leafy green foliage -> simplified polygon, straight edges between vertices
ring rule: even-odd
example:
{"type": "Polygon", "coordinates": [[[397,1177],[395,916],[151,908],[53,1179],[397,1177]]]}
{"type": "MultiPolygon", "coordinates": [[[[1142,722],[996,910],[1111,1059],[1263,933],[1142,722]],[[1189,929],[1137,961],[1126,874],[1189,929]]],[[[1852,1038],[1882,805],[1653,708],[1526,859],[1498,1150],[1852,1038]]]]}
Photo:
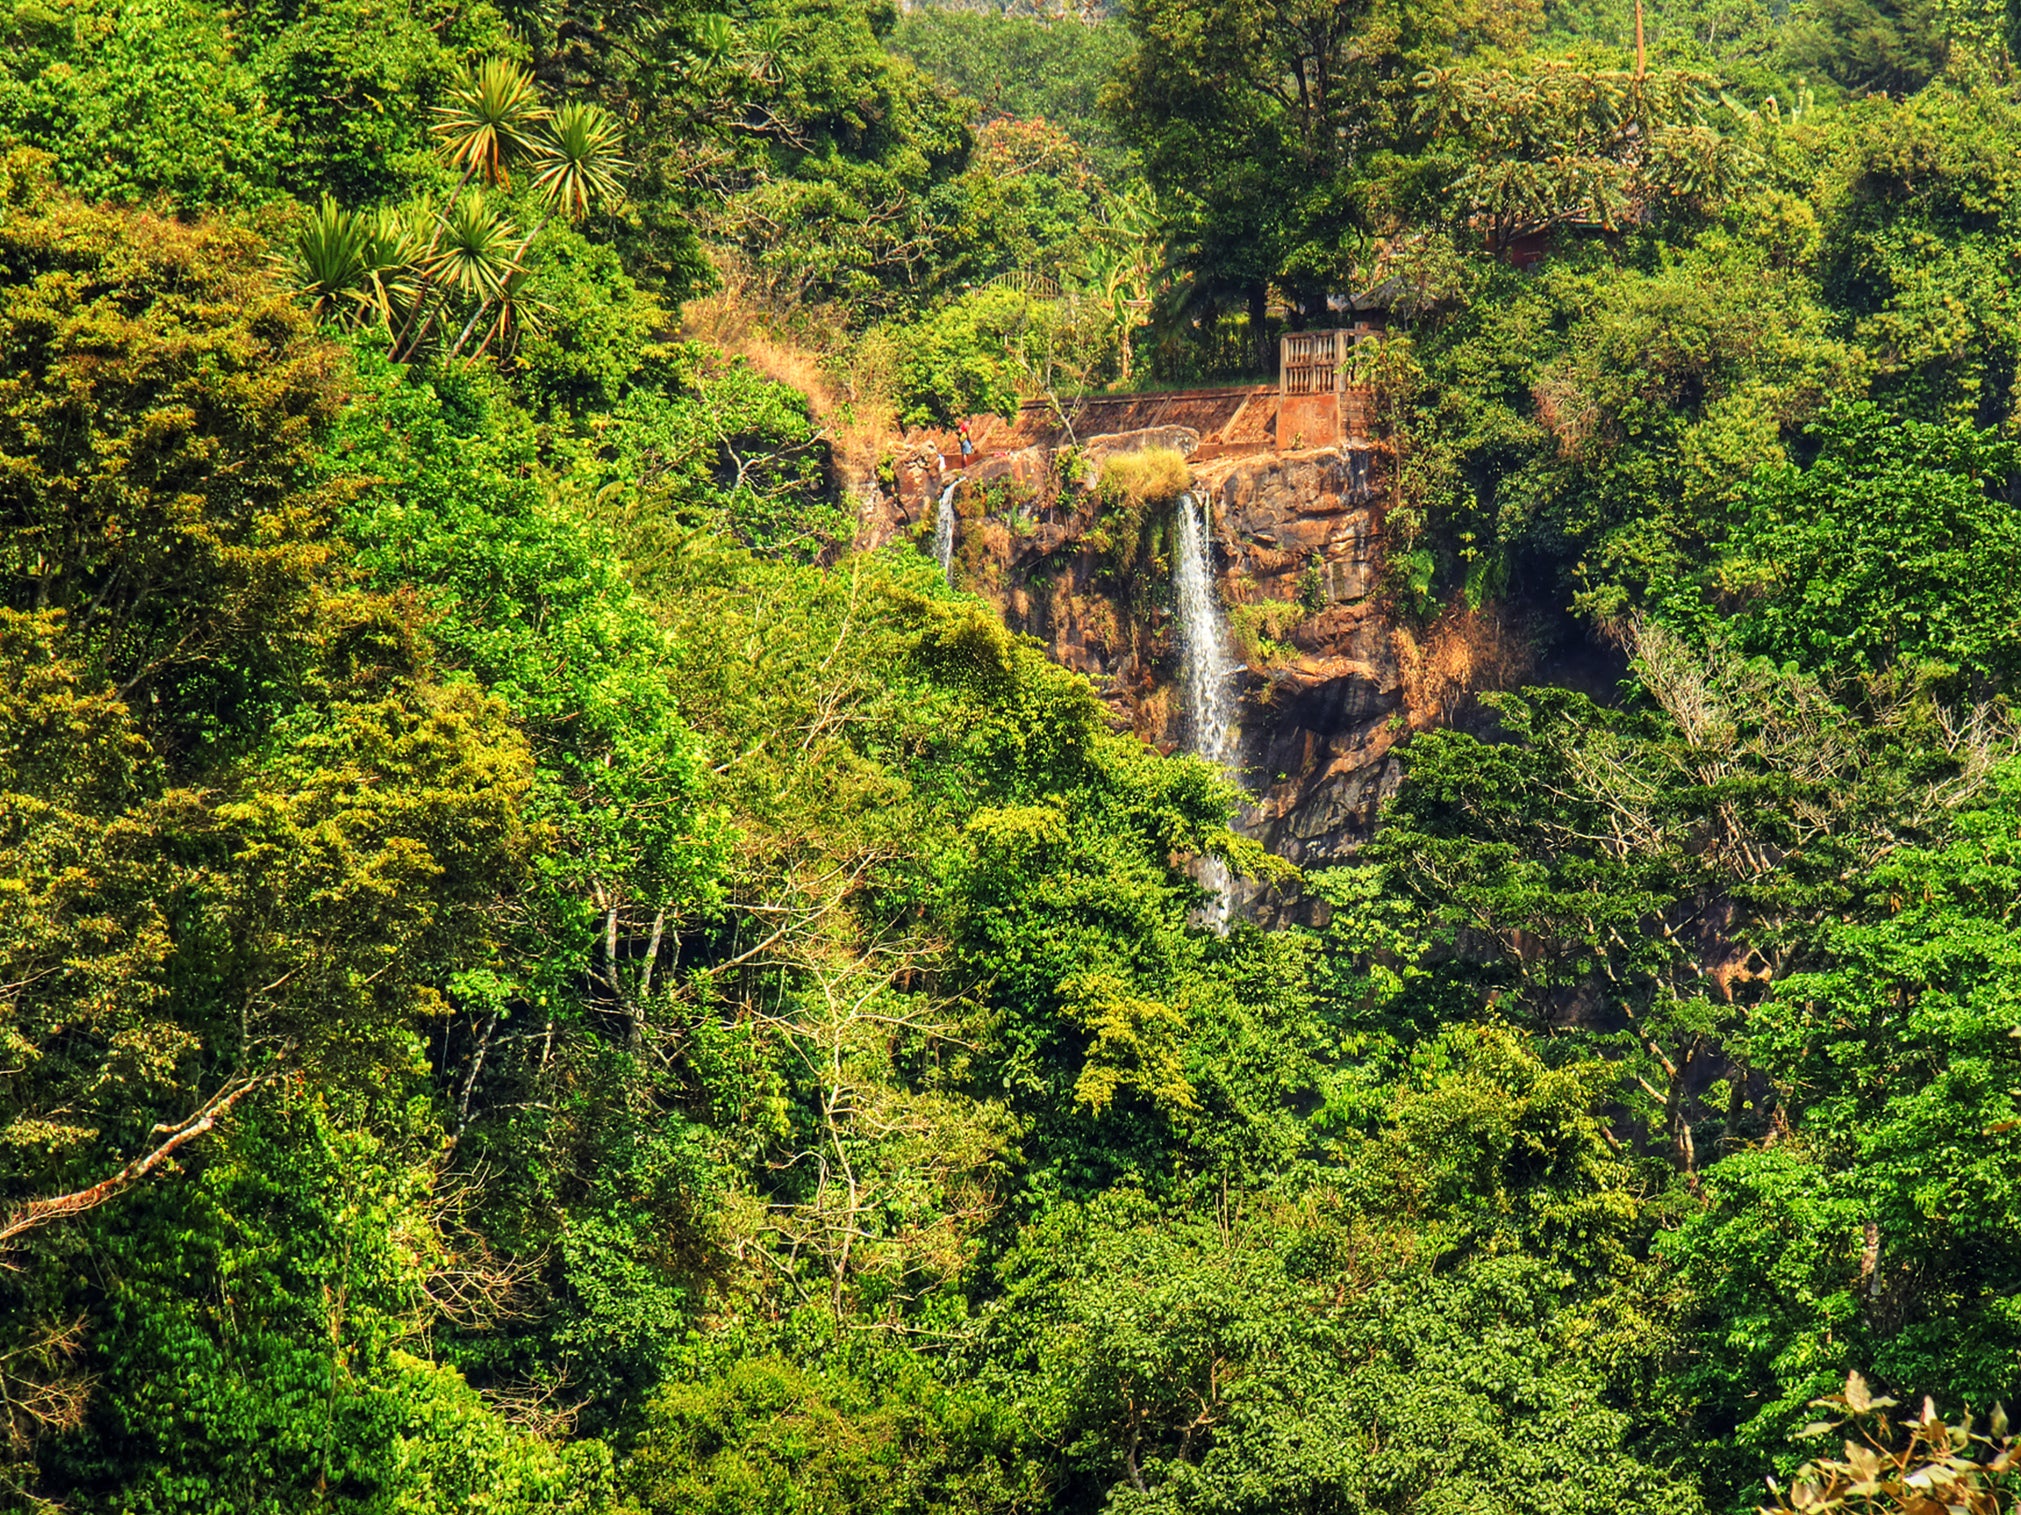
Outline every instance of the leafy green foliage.
{"type": "Polygon", "coordinates": [[[251,8],[246,18],[246,57],[289,142],[280,167],[280,184],[304,203],[326,194],[349,206],[379,205],[439,184],[443,174],[429,141],[433,119],[426,107],[442,99],[467,52],[497,53],[507,45],[501,16],[489,6],[426,5],[394,8],[357,0],[281,0],[251,8]]]}
{"type": "Polygon", "coordinates": [[[66,182],[90,197],[140,202],[159,193],[188,208],[272,198],[288,141],[268,112],[256,73],[235,52],[225,16],[199,0],[142,0],[139,4],[81,2],[52,11],[36,7],[33,46],[10,59],[4,110],[10,144],[30,145],[52,154],[66,182]]]}
{"type": "Polygon", "coordinates": [[[2001,143],[2013,140],[2018,127],[2011,107],[1988,93],[1936,89],[1892,107],[1850,111],[1837,135],[1845,155],[1843,192],[1828,203],[1821,270],[1831,302],[1856,320],[1855,332],[1879,356],[1879,391],[1897,407],[1926,420],[1994,425],[2012,414],[2017,347],[2011,277],[1998,256],[2002,228],[2015,214],[2013,185],[2001,168],[2001,143]]]}
{"type": "Polygon", "coordinates": [[[945,250],[941,280],[979,283],[1011,274],[1037,275],[1058,281],[1078,270],[1088,233],[1110,209],[1106,186],[1095,177],[1084,151],[1072,137],[1042,121],[1000,121],[979,127],[966,170],[950,189],[960,197],[960,219],[945,250]]]}
{"type": "Polygon", "coordinates": [[[1866,909],[1829,927],[1818,966],[1785,980],[1752,1020],[1747,1053],[1778,1087],[1796,1140],[1728,1159],[1712,1175],[1710,1205],[1665,1242],[1703,1302],[1697,1326],[1719,1350],[1696,1353],[1683,1383],[1710,1423],[1738,1424],[1749,1443],[1781,1436],[1858,1361],[1892,1382],[1940,1385],[1978,1407],[2009,1394],[2014,1329],[1997,1282],[2015,1268],[2006,1215],[2016,1193],[2013,1155],[2015,983],[2010,872],[2015,865],[2014,778],[2005,771],[1984,803],[1961,816],[1951,842],[1904,852],[1873,872],[1866,909]]]}
{"type": "Polygon", "coordinates": [[[1455,209],[1499,247],[1562,225],[1606,228],[1704,210],[1725,197],[1746,168],[1747,146],[1712,129],[1707,118],[1714,105],[1699,78],[1671,73],[1600,72],[1540,59],[1524,70],[1442,70],[1426,75],[1417,111],[1443,149],[1465,165],[1446,187],[1455,209]]]}
{"type": "MultiPolygon", "coordinates": [[[[699,73],[700,90],[660,90],[660,65],[640,74],[616,59],[617,90],[645,106],[638,139],[656,144],[639,162],[649,196],[657,179],[684,200],[685,158],[705,142],[726,161],[703,170],[733,192],[717,219],[721,230],[777,293],[845,301],[856,312],[879,313],[910,306],[926,271],[945,186],[962,169],[968,138],[961,110],[912,66],[886,52],[880,38],[892,16],[851,0],[824,0],[812,5],[760,0],[726,30],[725,47],[699,73]],[[754,122],[755,130],[723,129],[738,120],[754,122]]],[[[585,16],[609,12],[622,30],[661,23],[620,6],[583,6],[585,16]]],[[[714,48],[706,31],[694,45],[714,48]]]]}
{"type": "MultiPolygon", "coordinates": [[[[350,582],[311,463],[317,428],[339,401],[336,358],[260,271],[248,237],[86,208],[45,184],[34,211],[14,211],[7,301],[25,374],[14,399],[15,532],[35,550],[7,563],[5,723],[0,789],[7,859],[5,1181],[13,1236],[70,1220],[80,1237],[8,1273],[9,1362],[37,1365],[9,1394],[18,1449],[53,1427],[72,1433],[46,1468],[61,1488],[117,1488],[130,1508],[183,1508],[250,1485],[281,1500],[355,1476],[377,1489],[429,1466],[445,1491],[505,1475],[473,1453],[462,1474],[419,1439],[403,1473],[405,1422],[377,1387],[341,1392],[346,1290],[358,1288],[358,1371],[453,1420],[476,1412],[454,1376],[399,1356],[430,1271],[381,1217],[420,1205],[433,1152],[408,1140],[383,1179],[355,1170],[405,1118],[423,1032],[441,1015],[450,984],[497,962],[499,901],[529,884],[531,760],[503,705],[473,686],[433,680],[407,608],[350,582]],[[161,1190],[168,1211],[148,1211],[147,1174],[218,1122],[250,1134],[243,1167],[204,1167],[218,1188],[161,1190]],[[321,1274],[255,1299],[230,1280],[265,1252],[321,1274]],[[253,1198],[280,1178],[301,1186],[263,1233],[253,1198]],[[324,1101],[380,1114],[327,1125],[315,1110],[324,1101]],[[276,1103],[290,1098],[307,1123],[284,1141],[276,1103]],[[76,1321],[101,1323],[80,1369],[76,1321]],[[173,1411],[155,1408],[166,1385],[182,1385],[173,1411]],[[201,600],[213,610],[197,625],[179,607],[201,600]],[[333,1167],[364,1185],[351,1205],[333,1167]],[[219,1279],[209,1293],[181,1293],[199,1275],[219,1279]],[[256,1233],[235,1253],[234,1225],[256,1233]]],[[[498,1456],[543,1458],[546,1449],[499,1435],[498,1456]]]]}
{"type": "MultiPolygon", "coordinates": [[[[0,99],[0,1412],[5,1503],[76,1510],[1200,1512],[1751,1509],[1772,1472],[1796,1503],[1914,1508],[1915,1487],[1993,1509],[2016,1378],[2017,753],[2011,60],[1999,5],[1171,0],[1088,21],[821,4],[186,2],[17,6],[0,99]],[[1210,766],[1122,734],[1103,698],[905,546],[857,551],[857,473],[904,471],[881,411],[922,423],[1137,379],[1253,370],[1279,328],[1387,315],[1365,418],[1390,457],[1381,596],[1324,606],[1317,560],[1286,554],[1305,608],[1382,689],[1447,604],[1533,644],[1527,687],[1394,732],[1381,827],[1355,863],[1302,881],[1230,827],[1239,796],[1210,766]],[[1203,855],[1283,892],[1222,935],[1200,925],[1203,855]],[[681,338],[679,302],[716,278],[727,288],[697,322],[746,358],[681,338]],[[1817,1408],[1871,1433],[1842,1458],[1806,1443],[1817,1408]],[[1974,1419],[1874,1419],[1926,1392],[1974,1419]]],[[[1104,464],[1088,561],[1152,615],[1160,504],[1189,481],[1178,454],[1104,464]]],[[[1290,604],[1258,599],[1236,622],[1256,644],[1290,604]]]]}
{"type": "Polygon", "coordinates": [[[415,1354],[432,1233],[425,1210],[429,1174],[423,1154],[345,1129],[311,1099],[283,1100],[248,1125],[230,1152],[100,1244],[112,1327],[96,1350],[109,1365],[101,1403],[118,1408],[51,1459],[51,1475],[79,1493],[117,1488],[122,1507],[148,1511],[185,1509],[228,1497],[268,1512],[316,1501],[352,1509],[396,1508],[445,1512],[471,1505],[504,1511],[573,1512],[603,1507],[610,1494],[609,1453],[593,1441],[559,1452],[504,1426],[453,1373],[415,1354]]]}
{"type": "Polygon", "coordinates": [[[1103,310],[1088,302],[1055,299],[1006,283],[973,290],[911,327],[878,334],[896,348],[901,419],[911,425],[946,424],[965,416],[991,412],[1011,417],[1025,397],[1080,393],[1114,368],[1119,355],[1112,326],[1103,310]]]}
{"type": "Polygon", "coordinates": [[[1982,683],[2009,683],[2018,664],[2011,640],[2020,608],[2008,599],[2021,563],[2021,520],[2011,499],[2017,468],[2007,442],[1985,433],[1888,418],[1871,406],[1830,411],[1812,430],[1819,453],[1808,469],[1787,467],[1764,474],[1744,500],[1720,570],[1721,583],[1741,598],[1740,637],[1748,648],[1845,677],[1880,671],[1894,664],[1947,663],[1982,683]]]}
{"type": "Polygon", "coordinates": [[[1047,121],[1085,148],[1095,169],[1112,182],[1121,182],[1129,173],[1128,149],[1101,107],[1101,91],[1128,53],[1128,32],[1114,20],[1020,15],[928,4],[902,13],[887,45],[977,104],[983,122],[1003,117],[1025,122],[1047,121]]]}
{"type": "MultiPolygon", "coordinates": [[[[634,560],[642,569],[668,541],[699,531],[730,538],[766,554],[812,559],[848,537],[852,522],[825,494],[830,461],[827,442],[808,410],[807,397],[757,373],[750,365],[690,344],[629,349],[614,344],[599,352],[631,380],[618,403],[598,417],[598,450],[575,459],[573,475],[582,488],[597,495],[622,492],[633,500],[629,520],[640,538],[634,560]]],[[[528,362],[543,361],[545,348],[535,344],[528,362]]],[[[590,308],[609,314],[611,306],[599,302],[590,308]]]]}
{"type": "Polygon", "coordinates": [[[1595,1334],[1572,1324],[1583,1312],[1562,1310],[1567,1276],[1515,1246],[1471,1248],[1435,1269],[1431,1260],[1477,1216],[1515,1202],[1573,1241],[1604,1208],[1633,1211],[1621,1169],[1601,1147],[1589,1090],[1555,1082],[1514,1037],[1454,1045],[1456,1067],[1400,1100],[1385,1138],[1347,1166],[1347,1195],[1320,1189],[1298,1205],[1223,1191],[1210,1215],[1167,1212],[1125,1192],[1052,1212],[1004,1260],[1004,1293],[987,1320],[1004,1392],[1015,1385],[1031,1405],[1034,1434],[1054,1450],[1068,1507],[1220,1511],[1296,1508],[1314,1498],[1357,1509],[1404,1497],[1432,1508],[1552,1509],[1589,1499],[1593,1508],[1693,1508],[1689,1492],[1621,1448],[1626,1419],[1595,1403],[1595,1334]],[[1473,1185],[1485,1174],[1454,1153],[1478,1143],[1510,1163],[1489,1199],[1473,1185]],[[1527,1079],[1533,1099],[1513,1120],[1484,1095],[1511,1072],[1527,1079]]]}
{"type": "Polygon", "coordinates": [[[1379,0],[1316,9],[1232,0],[1140,0],[1123,12],[1139,46],[1124,64],[1110,97],[1155,190],[1171,260],[1186,278],[1172,305],[1190,319],[1241,307],[1247,316],[1248,370],[1275,370],[1265,330],[1270,286],[1284,287],[1303,314],[1325,312],[1324,294],[1345,284],[1370,218],[1361,181],[1369,168],[1412,141],[1408,83],[1424,70],[1479,48],[1516,44],[1539,17],[1531,6],[1395,5],[1379,0]]]}
{"type": "Polygon", "coordinates": [[[776,1357],[745,1358],[702,1384],[669,1386],[648,1408],[648,1430],[627,1471],[642,1506],[653,1511],[693,1511],[700,1515],[740,1515],[744,1512],[971,1511],[1004,1508],[1023,1491],[995,1458],[1008,1416],[984,1396],[938,1383],[902,1354],[887,1353],[866,1365],[867,1371],[810,1373],[776,1357]]]}

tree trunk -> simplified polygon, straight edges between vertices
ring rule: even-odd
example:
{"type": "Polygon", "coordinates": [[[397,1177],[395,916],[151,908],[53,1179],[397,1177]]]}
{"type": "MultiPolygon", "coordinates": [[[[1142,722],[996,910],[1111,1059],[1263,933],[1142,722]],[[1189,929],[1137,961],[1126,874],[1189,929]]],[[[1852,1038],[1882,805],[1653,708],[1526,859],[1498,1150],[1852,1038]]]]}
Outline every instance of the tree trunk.
{"type": "Polygon", "coordinates": [[[1276,357],[1267,327],[1267,284],[1260,281],[1251,285],[1248,292],[1248,319],[1256,372],[1260,374],[1274,374],[1276,369],[1276,357]]]}

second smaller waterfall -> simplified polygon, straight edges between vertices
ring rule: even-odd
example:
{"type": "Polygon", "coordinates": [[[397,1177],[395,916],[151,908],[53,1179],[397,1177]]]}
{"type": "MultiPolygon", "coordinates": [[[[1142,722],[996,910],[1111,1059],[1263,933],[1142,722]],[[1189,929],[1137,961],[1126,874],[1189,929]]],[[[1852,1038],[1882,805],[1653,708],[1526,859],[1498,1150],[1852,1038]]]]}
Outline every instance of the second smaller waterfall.
{"type": "MultiPolygon", "coordinates": [[[[1234,682],[1239,666],[1229,653],[1226,625],[1215,590],[1210,558],[1211,525],[1206,502],[1187,492],[1177,502],[1174,586],[1181,647],[1182,677],[1189,749],[1232,774],[1237,755],[1234,682]]],[[[1207,923],[1224,931],[1232,908],[1232,881],[1222,861],[1209,857],[1203,865],[1202,882],[1218,896],[1207,923]]]]}
{"type": "Polygon", "coordinates": [[[945,579],[952,583],[952,566],[955,543],[955,519],[954,498],[959,480],[946,485],[938,499],[934,528],[935,555],[945,579]]]}

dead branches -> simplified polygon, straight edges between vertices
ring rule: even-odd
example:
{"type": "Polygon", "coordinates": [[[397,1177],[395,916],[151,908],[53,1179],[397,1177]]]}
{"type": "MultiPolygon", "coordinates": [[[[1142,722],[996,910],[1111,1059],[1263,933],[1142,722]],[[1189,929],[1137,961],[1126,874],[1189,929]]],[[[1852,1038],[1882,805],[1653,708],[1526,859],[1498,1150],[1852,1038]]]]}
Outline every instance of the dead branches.
{"type": "Polygon", "coordinates": [[[25,1453],[40,1436],[72,1430],[81,1424],[95,1377],[71,1366],[82,1350],[86,1321],[82,1315],[61,1326],[46,1329],[0,1355],[0,1408],[5,1410],[8,1445],[16,1454],[25,1453]]]}

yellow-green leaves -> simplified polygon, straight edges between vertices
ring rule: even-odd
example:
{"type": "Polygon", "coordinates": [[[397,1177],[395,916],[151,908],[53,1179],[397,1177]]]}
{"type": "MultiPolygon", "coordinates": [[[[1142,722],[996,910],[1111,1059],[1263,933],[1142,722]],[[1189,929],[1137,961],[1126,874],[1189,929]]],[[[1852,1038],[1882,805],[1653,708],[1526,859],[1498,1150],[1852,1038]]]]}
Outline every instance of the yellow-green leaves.
{"type": "Polygon", "coordinates": [[[1016,638],[981,606],[921,606],[929,621],[918,642],[918,660],[931,675],[973,699],[988,700],[1007,694],[1016,686],[1016,638]]]}
{"type": "Polygon", "coordinates": [[[1194,1112],[1199,1106],[1186,1072],[1186,1018],[1170,1006],[1131,992],[1130,984],[1111,973],[1087,973],[1067,980],[1061,987],[1064,1015],[1090,1033],[1091,1039],[1074,1090],[1076,1102],[1099,1116],[1123,1094],[1133,1094],[1155,1109],[1173,1116],[1194,1112]]]}
{"type": "Polygon", "coordinates": [[[964,829],[981,856],[1007,862],[1065,846],[1068,840],[1064,817],[1058,809],[1048,806],[1021,806],[982,811],[969,820],[964,829]]]}
{"type": "Polygon", "coordinates": [[[12,604],[66,610],[71,654],[96,663],[157,725],[177,712],[189,719],[177,741],[197,744],[244,727],[262,681],[301,667],[313,611],[309,586],[329,564],[330,545],[317,533],[325,497],[305,485],[315,429],[337,406],[336,358],[273,279],[252,236],[235,227],[91,207],[30,172],[12,179],[0,240],[0,374],[0,582],[12,604]],[[206,682],[201,711],[172,697],[182,679],[206,682]]]}

